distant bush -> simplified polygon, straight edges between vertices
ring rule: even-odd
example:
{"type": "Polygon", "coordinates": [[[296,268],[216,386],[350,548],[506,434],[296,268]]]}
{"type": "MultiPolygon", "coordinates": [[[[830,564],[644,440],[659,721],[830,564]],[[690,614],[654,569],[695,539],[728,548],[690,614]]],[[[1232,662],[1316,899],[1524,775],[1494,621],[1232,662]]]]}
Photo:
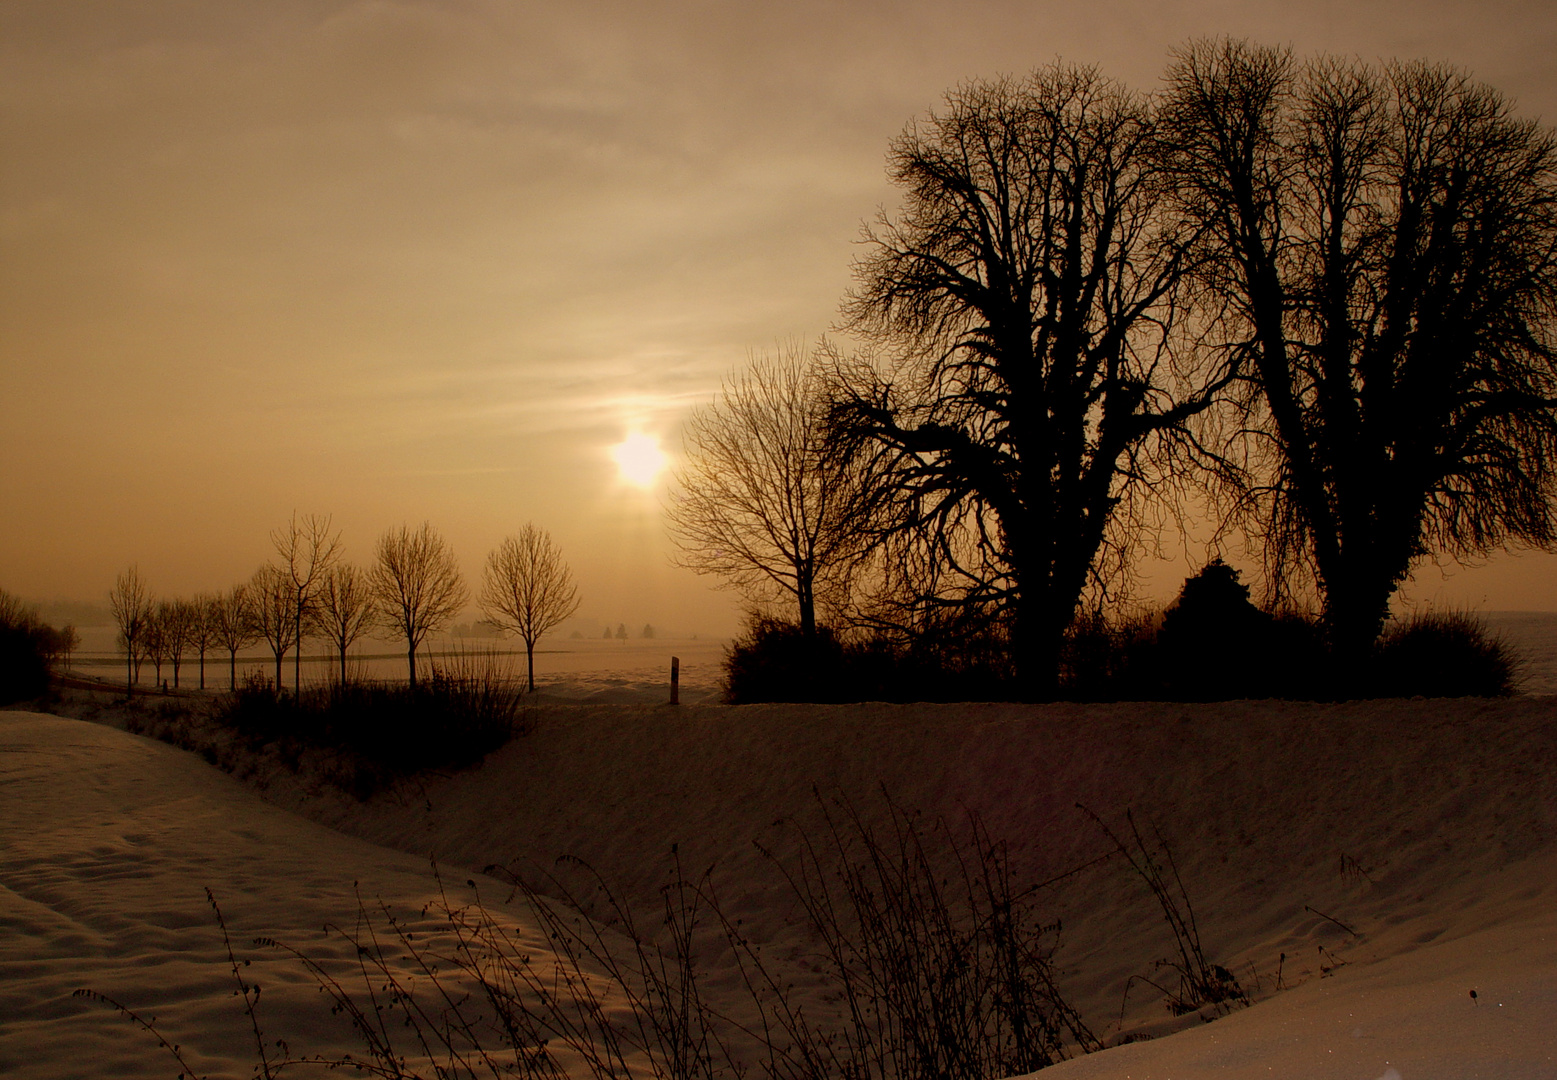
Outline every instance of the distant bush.
{"type": "Polygon", "coordinates": [[[460,768],[473,764],[523,731],[525,718],[518,684],[491,663],[465,658],[446,666],[434,664],[431,678],[415,686],[339,683],[294,694],[276,690],[267,679],[254,675],[216,705],[215,719],[251,741],[296,746],[311,745],[343,752],[358,761],[358,793],[365,795],[387,779],[429,769],[460,768]]]}
{"type": "Polygon", "coordinates": [[[1516,662],[1511,648],[1489,632],[1481,621],[1470,614],[1458,612],[1426,612],[1391,622],[1376,647],[1371,689],[1374,696],[1479,697],[1508,696],[1514,692],[1516,662]]]}
{"type": "Polygon", "coordinates": [[[0,705],[37,698],[48,690],[49,674],[57,660],[68,651],[74,631],[57,631],[42,621],[36,608],[30,607],[4,590],[0,590],[0,705]]]}

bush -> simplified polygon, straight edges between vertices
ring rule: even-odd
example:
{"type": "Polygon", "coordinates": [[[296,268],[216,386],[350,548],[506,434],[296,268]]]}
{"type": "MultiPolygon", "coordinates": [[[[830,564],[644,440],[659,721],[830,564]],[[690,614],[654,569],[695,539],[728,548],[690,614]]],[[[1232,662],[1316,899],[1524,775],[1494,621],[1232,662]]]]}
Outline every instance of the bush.
{"type": "Polygon", "coordinates": [[[0,589],[0,705],[36,698],[47,691],[50,672],[61,645],[61,633],[41,622],[37,611],[0,589]]]}
{"type": "MultiPolygon", "coordinates": [[[[1349,697],[1504,696],[1515,692],[1517,656],[1473,617],[1462,613],[1420,615],[1391,623],[1358,677],[1345,675],[1358,669],[1335,661],[1319,618],[1300,611],[1266,612],[1254,605],[1236,570],[1217,559],[1185,581],[1177,601],[1164,612],[1142,612],[1111,619],[1096,611],[1079,616],[1066,635],[1061,654],[1059,698],[1072,701],[1265,699],[1332,700],[1349,697]]],[[[825,629],[808,641],[797,626],[772,619],[756,619],[725,655],[729,702],[967,701],[1023,699],[1012,676],[1006,638],[998,632],[949,627],[907,642],[872,639],[848,643],[825,629]]]]}
{"type": "Polygon", "coordinates": [[[1003,642],[998,636],[936,634],[905,644],[877,636],[853,642],[841,642],[833,630],[821,628],[808,639],[797,625],[763,616],[750,621],[746,633],[727,649],[725,661],[727,703],[784,702],[832,703],[866,701],[970,701],[1010,699],[1015,693],[1003,642]]]}
{"type": "Polygon", "coordinates": [[[843,670],[843,648],[831,630],[820,626],[814,635],[806,636],[798,625],[760,616],[751,620],[744,635],[731,643],[725,654],[726,700],[731,704],[762,702],[832,702],[848,699],[843,670]]]}
{"type": "Polygon", "coordinates": [[[1410,697],[1508,696],[1515,691],[1515,655],[1509,646],[1496,636],[1490,635],[1480,620],[1464,612],[1427,612],[1391,622],[1375,649],[1371,688],[1375,696],[1410,697]]]}
{"type": "Polygon", "coordinates": [[[429,769],[460,768],[477,762],[524,729],[522,698],[515,681],[489,658],[457,658],[449,666],[434,665],[431,679],[415,686],[347,683],[290,694],[276,690],[264,676],[250,676],[237,691],[218,702],[216,719],[249,740],[260,744],[277,743],[295,760],[299,745],[312,745],[341,752],[357,760],[356,787],[365,796],[385,780],[429,769]]]}
{"type": "Polygon", "coordinates": [[[1061,653],[1060,694],[1063,699],[1089,701],[1114,700],[1150,700],[1161,696],[1158,654],[1158,639],[1162,618],[1161,612],[1143,612],[1110,621],[1099,611],[1080,616],[1066,634],[1061,653]]]}

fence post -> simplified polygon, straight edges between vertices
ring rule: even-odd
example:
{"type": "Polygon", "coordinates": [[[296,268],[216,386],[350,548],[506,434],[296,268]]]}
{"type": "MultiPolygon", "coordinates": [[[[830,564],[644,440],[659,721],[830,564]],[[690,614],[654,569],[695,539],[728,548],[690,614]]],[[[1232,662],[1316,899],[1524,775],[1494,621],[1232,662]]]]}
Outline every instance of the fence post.
{"type": "Polygon", "coordinates": [[[670,705],[679,705],[679,657],[673,656],[671,660],[670,691],[670,705]]]}

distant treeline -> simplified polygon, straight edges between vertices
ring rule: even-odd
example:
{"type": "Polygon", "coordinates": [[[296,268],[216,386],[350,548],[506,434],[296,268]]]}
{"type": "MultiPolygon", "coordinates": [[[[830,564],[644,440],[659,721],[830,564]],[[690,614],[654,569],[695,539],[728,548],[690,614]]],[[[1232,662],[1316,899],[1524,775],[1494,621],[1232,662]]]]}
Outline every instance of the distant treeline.
{"type": "MultiPolygon", "coordinates": [[[[327,642],[338,660],[338,684],[349,682],[348,650],[370,631],[386,632],[404,642],[409,684],[417,686],[417,652],[428,636],[445,630],[471,599],[451,549],[430,524],[390,529],[380,536],[368,567],[356,566],[342,559],[340,537],[327,515],[296,516],[271,534],[277,558],[259,568],[249,580],[220,593],[187,598],[155,599],[134,565],[119,575],[108,600],[125,660],[127,692],[133,692],[145,663],[151,663],[159,685],[166,665],[177,688],[186,659],[198,662],[200,687],[204,689],[206,656],[227,654],[229,688],[237,689],[237,653],[263,641],[274,661],[274,689],[283,688],[285,658],[293,657],[293,694],[301,691],[302,642],[311,638],[327,642]]],[[[490,626],[523,639],[528,660],[528,688],[534,690],[533,654],[536,640],[574,613],[578,602],[571,574],[547,532],[528,524],[488,554],[478,602],[490,626]]]]}

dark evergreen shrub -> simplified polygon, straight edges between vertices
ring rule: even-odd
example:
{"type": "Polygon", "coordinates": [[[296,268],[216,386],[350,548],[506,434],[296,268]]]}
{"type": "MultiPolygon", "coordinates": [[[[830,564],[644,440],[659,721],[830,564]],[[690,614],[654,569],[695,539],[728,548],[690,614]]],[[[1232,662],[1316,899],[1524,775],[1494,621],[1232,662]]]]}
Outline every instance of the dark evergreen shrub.
{"type": "Polygon", "coordinates": [[[1177,700],[1217,700],[1269,696],[1281,678],[1284,661],[1274,629],[1275,619],[1249,601],[1249,588],[1240,582],[1238,572],[1217,558],[1185,582],[1175,603],[1166,611],[1159,636],[1156,660],[1164,697],[1177,700]]]}

